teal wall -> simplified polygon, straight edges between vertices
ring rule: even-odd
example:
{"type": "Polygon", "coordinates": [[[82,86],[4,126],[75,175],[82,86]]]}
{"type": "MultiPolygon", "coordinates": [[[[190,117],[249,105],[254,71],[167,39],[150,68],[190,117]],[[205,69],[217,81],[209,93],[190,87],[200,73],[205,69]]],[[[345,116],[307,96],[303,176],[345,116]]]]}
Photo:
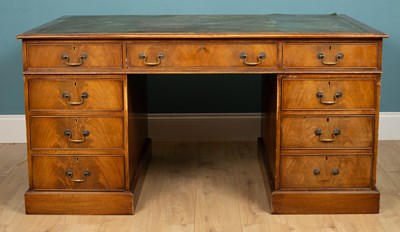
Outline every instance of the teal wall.
{"type": "MultiPolygon", "coordinates": [[[[24,114],[21,54],[21,42],[15,39],[16,35],[31,28],[63,15],[135,14],[149,15],[156,14],[265,14],[269,13],[328,14],[335,12],[349,15],[390,35],[384,42],[383,53],[383,75],[381,99],[381,111],[392,112],[400,112],[400,80],[397,76],[397,70],[400,66],[400,16],[398,12],[400,8],[399,0],[297,0],[248,0],[244,1],[226,0],[148,0],[144,1],[124,0],[69,0],[65,1],[49,0],[1,0],[0,5],[0,114],[24,114]]],[[[151,76],[149,90],[152,96],[149,100],[151,112],[258,112],[259,87],[260,81],[258,76],[185,76],[179,75],[166,78],[162,76],[151,76]]]]}

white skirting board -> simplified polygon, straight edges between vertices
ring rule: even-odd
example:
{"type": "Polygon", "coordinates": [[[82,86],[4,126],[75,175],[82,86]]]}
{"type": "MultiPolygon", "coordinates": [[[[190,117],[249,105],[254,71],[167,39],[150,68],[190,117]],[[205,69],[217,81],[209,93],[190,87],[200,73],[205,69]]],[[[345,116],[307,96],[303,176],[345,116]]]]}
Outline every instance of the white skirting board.
{"type": "MultiPolygon", "coordinates": [[[[155,141],[254,141],[259,137],[261,132],[260,127],[260,119],[261,115],[258,113],[225,113],[223,114],[205,113],[199,114],[149,114],[149,136],[155,141]]],[[[26,143],[25,126],[25,115],[0,115],[0,143],[26,143]]],[[[379,140],[400,140],[400,112],[380,112],[380,121],[379,140]]]]}
{"type": "Polygon", "coordinates": [[[0,143],[26,143],[26,132],[25,115],[0,115],[0,143]]]}

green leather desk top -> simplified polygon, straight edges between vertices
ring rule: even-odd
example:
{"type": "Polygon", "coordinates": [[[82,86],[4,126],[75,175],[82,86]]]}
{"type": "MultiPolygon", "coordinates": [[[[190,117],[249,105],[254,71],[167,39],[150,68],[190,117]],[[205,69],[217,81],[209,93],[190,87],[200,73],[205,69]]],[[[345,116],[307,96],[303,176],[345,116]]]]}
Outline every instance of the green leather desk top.
{"type": "Polygon", "coordinates": [[[270,15],[175,15],[151,16],[65,16],[33,29],[16,37],[24,39],[31,38],[64,38],[68,37],[89,38],[101,36],[107,38],[155,37],[160,38],[166,37],[201,38],[227,37],[236,38],[244,37],[263,38],[288,37],[302,37],[306,38],[315,37],[331,37],[335,38],[342,37],[356,38],[367,37],[387,37],[385,34],[347,16],[334,14],[330,15],[287,15],[274,14],[270,15]]]}

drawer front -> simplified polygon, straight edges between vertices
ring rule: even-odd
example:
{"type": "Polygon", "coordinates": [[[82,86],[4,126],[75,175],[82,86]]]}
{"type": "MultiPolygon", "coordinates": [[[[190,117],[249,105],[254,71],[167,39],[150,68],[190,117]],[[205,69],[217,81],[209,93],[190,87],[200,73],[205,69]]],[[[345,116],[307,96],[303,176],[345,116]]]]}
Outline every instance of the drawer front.
{"type": "Polygon", "coordinates": [[[68,189],[76,191],[77,189],[88,190],[124,190],[125,186],[124,170],[124,156],[50,156],[32,155],[32,165],[33,187],[36,190],[53,190],[68,189]]]}
{"type": "Polygon", "coordinates": [[[122,43],[78,43],[57,43],[41,44],[31,43],[27,44],[27,67],[30,68],[68,68],[72,70],[87,68],[117,68],[122,69],[122,62],[123,58],[122,47],[122,43]]]}
{"type": "Polygon", "coordinates": [[[356,109],[373,110],[375,107],[375,98],[376,86],[377,84],[375,79],[365,79],[361,80],[355,79],[322,79],[318,80],[312,79],[289,79],[282,79],[282,110],[318,110],[341,109],[356,109]]]}
{"type": "Polygon", "coordinates": [[[370,188],[371,181],[372,155],[337,155],[333,156],[315,155],[304,156],[300,155],[286,156],[281,156],[281,188],[286,189],[305,189],[338,188],[370,188]]]}
{"type": "Polygon", "coordinates": [[[30,140],[32,149],[124,149],[123,137],[124,133],[123,126],[123,118],[115,117],[30,117],[30,140]]]}
{"type": "Polygon", "coordinates": [[[283,66],[293,68],[319,68],[323,67],[332,68],[377,68],[379,56],[378,53],[378,44],[374,43],[284,43],[283,48],[283,66]]]}
{"type": "Polygon", "coordinates": [[[372,149],[373,145],[374,127],[374,116],[306,116],[298,115],[300,116],[290,116],[282,117],[281,124],[281,147],[284,149],[291,149],[314,148],[319,149],[323,148],[330,149],[353,148],[356,149],[372,149]]]}
{"type": "Polygon", "coordinates": [[[234,43],[165,43],[161,42],[147,43],[129,43],[127,47],[128,51],[128,67],[216,67],[277,67],[277,43],[242,43],[240,42],[234,43]]]}
{"type": "Polygon", "coordinates": [[[31,111],[50,110],[106,110],[123,111],[123,79],[77,79],[73,78],[63,79],[58,79],[63,77],[61,76],[42,76],[47,78],[45,79],[37,78],[29,79],[28,83],[29,93],[29,107],[31,111]]]}

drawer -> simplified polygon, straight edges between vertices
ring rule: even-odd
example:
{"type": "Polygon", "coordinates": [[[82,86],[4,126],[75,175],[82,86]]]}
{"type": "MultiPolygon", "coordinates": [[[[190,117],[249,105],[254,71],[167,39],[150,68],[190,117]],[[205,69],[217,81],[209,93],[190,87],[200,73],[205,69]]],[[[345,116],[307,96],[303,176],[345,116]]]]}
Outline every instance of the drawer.
{"type": "MultiPolygon", "coordinates": [[[[87,78],[75,78],[76,76],[66,79],[65,76],[60,76],[54,75],[52,76],[42,76],[39,78],[32,78],[28,80],[29,98],[29,107],[31,111],[50,110],[106,110],[123,111],[123,79],[90,79],[91,76],[84,76],[87,78]]],[[[106,76],[105,78],[111,78],[114,76],[106,76]]]]}
{"type": "Polygon", "coordinates": [[[281,156],[281,189],[310,189],[333,188],[370,188],[371,181],[372,155],[335,155],[331,156],[317,155],[299,155],[287,156],[281,156]]]}
{"type": "Polygon", "coordinates": [[[282,80],[282,110],[318,110],[341,109],[350,109],[373,110],[375,107],[375,95],[377,83],[375,79],[314,79],[306,79],[308,78],[296,79],[286,78],[282,80]]]}
{"type": "Polygon", "coordinates": [[[377,68],[379,57],[378,50],[379,48],[377,43],[283,43],[283,67],[298,68],[319,68],[323,67],[334,68],[377,68]]]}
{"type": "Polygon", "coordinates": [[[33,189],[38,190],[66,190],[70,189],[75,191],[79,189],[84,190],[124,190],[125,186],[124,170],[124,156],[56,156],[52,156],[32,155],[32,165],[33,189]]]}
{"type": "Polygon", "coordinates": [[[277,43],[251,43],[247,42],[225,43],[212,43],[208,42],[202,43],[191,42],[193,43],[149,42],[144,43],[136,42],[127,44],[128,54],[128,67],[152,67],[156,66],[161,67],[246,67],[277,67],[277,43]]]}
{"type": "Polygon", "coordinates": [[[323,148],[330,149],[352,148],[357,149],[372,149],[373,145],[374,127],[374,116],[313,116],[297,115],[295,116],[283,116],[281,122],[281,147],[284,149],[294,149],[311,148],[319,149],[323,148]]]}
{"type": "Polygon", "coordinates": [[[26,49],[26,63],[28,68],[38,69],[45,68],[68,68],[71,70],[89,68],[117,68],[122,69],[123,54],[122,43],[117,42],[113,43],[89,43],[75,42],[73,43],[28,43],[26,49]]]}
{"type": "Polygon", "coordinates": [[[123,140],[124,136],[123,117],[35,117],[30,117],[30,140],[32,149],[124,149],[124,145],[123,140]]]}

